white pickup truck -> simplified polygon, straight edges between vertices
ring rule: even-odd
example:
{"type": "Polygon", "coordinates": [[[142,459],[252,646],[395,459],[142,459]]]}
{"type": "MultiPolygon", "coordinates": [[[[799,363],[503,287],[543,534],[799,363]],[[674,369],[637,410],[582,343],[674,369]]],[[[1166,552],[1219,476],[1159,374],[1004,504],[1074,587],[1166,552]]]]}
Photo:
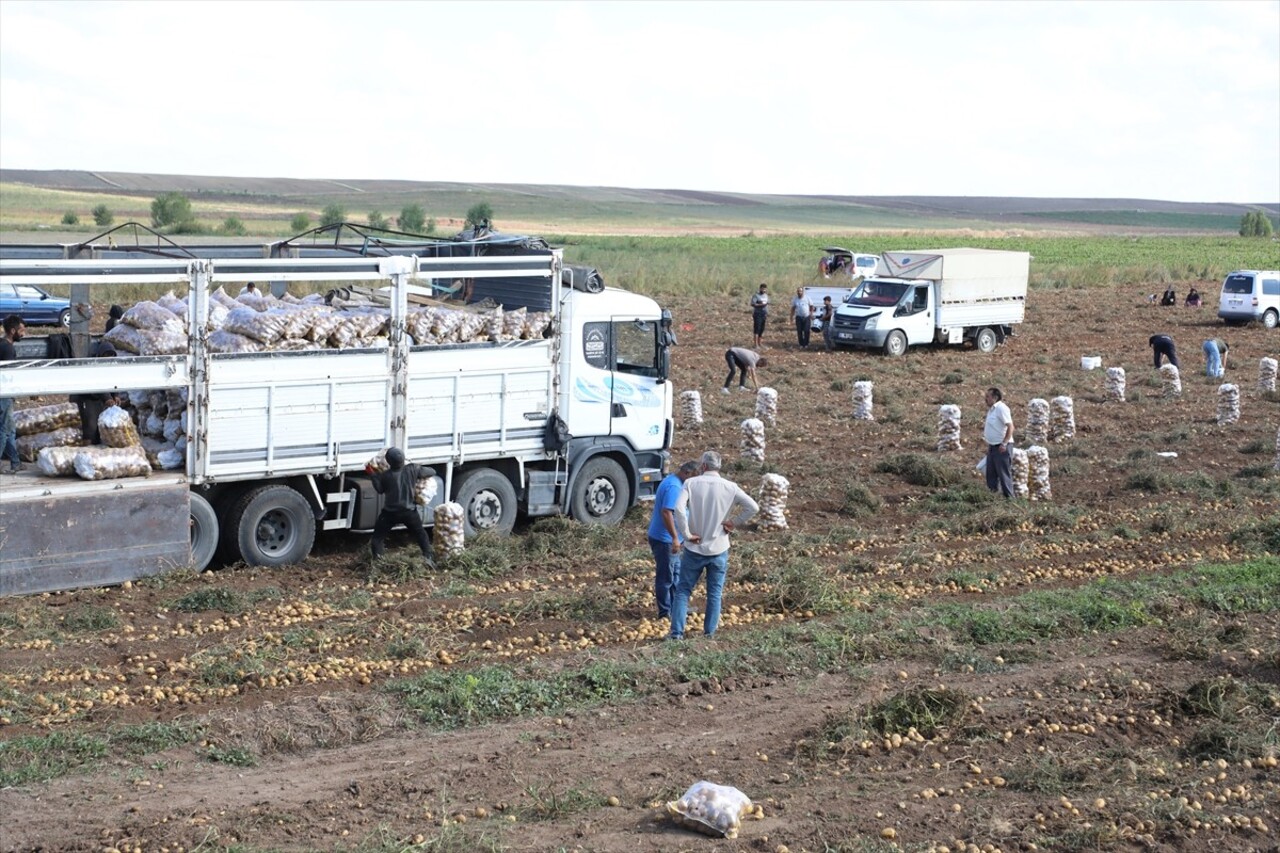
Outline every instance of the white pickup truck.
{"type": "Polygon", "coordinates": [[[833,342],[839,346],[879,348],[888,356],[902,356],[909,346],[928,343],[951,344],[973,343],[978,350],[989,353],[1013,334],[1013,328],[1024,320],[1030,257],[1029,253],[967,248],[956,248],[906,252],[887,252],[882,255],[874,276],[866,277],[837,308],[833,322],[833,342]]]}

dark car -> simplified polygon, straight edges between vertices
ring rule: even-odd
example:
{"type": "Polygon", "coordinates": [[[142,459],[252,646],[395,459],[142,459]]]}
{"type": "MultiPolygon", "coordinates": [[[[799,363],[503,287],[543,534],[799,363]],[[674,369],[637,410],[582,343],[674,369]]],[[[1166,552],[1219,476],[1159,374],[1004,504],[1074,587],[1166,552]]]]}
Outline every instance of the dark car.
{"type": "Polygon", "coordinates": [[[54,296],[36,286],[24,284],[0,284],[0,319],[16,313],[25,323],[31,325],[54,325],[68,327],[70,323],[70,300],[54,296]]]}

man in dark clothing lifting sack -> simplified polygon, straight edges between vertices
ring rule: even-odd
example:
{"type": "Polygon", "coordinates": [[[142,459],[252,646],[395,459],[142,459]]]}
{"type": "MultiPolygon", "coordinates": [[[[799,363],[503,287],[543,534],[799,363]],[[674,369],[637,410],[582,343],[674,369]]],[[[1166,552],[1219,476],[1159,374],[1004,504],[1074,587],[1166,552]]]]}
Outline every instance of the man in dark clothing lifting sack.
{"type": "Polygon", "coordinates": [[[419,480],[433,478],[436,473],[433,468],[420,466],[414,463],[406,463],[403,451],[394,447],[386,450],[385,457],[389,470],[380,472],[375,471],[371,465],[366,466],[366,473],[370,474],[373,487],[379,493],[384,495],[384,506],[376,521],[371,546],[374,559],[382,557],[387,536],[395,525],[402,524],[413,533],[424,556],[431,563],[429,540],[423,525],[415,499],[415,488],[419,480]]]}
{"type": "Polygon", "coordinates": [[[1172,338],[1167,335],[1154,335],[1149,338],[1149,345],[1153,350],[1153,356],[1154,368],[1158,370],[1162,364],[1162,359],[1166,359],[1175,367],[1180,367],[1176,352],[1176,347],[1172,338]]]}

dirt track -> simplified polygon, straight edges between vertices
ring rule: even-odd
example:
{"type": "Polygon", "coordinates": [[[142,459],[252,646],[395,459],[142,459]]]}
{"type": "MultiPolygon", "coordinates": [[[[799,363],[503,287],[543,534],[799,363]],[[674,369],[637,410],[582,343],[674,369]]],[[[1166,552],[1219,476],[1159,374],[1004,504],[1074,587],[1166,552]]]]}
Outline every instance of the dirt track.
{"type": "MultiPolygon", "coordinates": [[[[915,609],[945,601],[996,604],[1029,590],[1069,588],[1102,577],[1131,578],[1249,555],[1235,531],[1276,515],[1276,475],[1268,473],[1280,418],[1280,398],[1254,390],[1258,357],[1280,353],[1280,335],[1256,327],[1226,330],[1233,356],[1226,378],[1242,387],[1242,419],[1230,428],[1214,424],[1217,383],[1203,377],[1202,339],[1224,333],[1211,310],[1163,309],[1139,303],[1144,294],[1033,292],[1023,333],[990,357],[970,350],[922,350],[896,362],[865,353],[797,352],[784,319],[776,317],[766,340],[773,365],[760,378],[780,394],[779,425],[768,432],[768,466],[791,479],[790,533],[745,533],[735,545],[724,628],[715,644],[664,645],[651,612],[643,512],[632,513],[617,535],[572,538],[573,552],[535,553],[536,533],[526,532],[527,557],[493,580],[427,579],[369,585],[359,540],[324,540],[306,567],[276,576],[241,568],[176,583],[0,602],[0,739],[175,721],[200,722],[206,742],[109,762],[92,773],[0,792],[0,849],[405,849],[418,839],[428,850],[869,850],[903,848],[1274,850],[1280,842],[1280,772],[1254,757],[1203,766],[1183,753],[1204,722],[1177,710],[1190,685],[1216,677],[1280,688],[1280,633],[1273,615],[1212,615],[1040,644],[974,647],[943,628],[916,628],[893,647],[859,647],[836,672],[793,671],[781,656],[739,676],[691,677],[688,663],[743,648],[755,629],[792,625],[799,633],[834,619],[776,607],[767,575],[797,554],[823,568],[858,610],[909,624],[915,609]],[[412,715],[381,687],[396,678],[534,661],[572,671],[591,661],[647,665],[649,694],[630,702],[443,733],[412,727],[412,715]],[[1004,511],[994,504],[959,516],[975,523],[951,525],[939,492],[963,496],[979,453],[982,389],[1000,384],[1021,428],[1029,397],[1074,396],[1076,440],[1052,446],[1053,498],[1013,527],[984,528],[980,520],[1004,511]],[[815,759],[811,747],[825,721],[913,689],[944,687],[971,702],[964,726],[924,743],[867,744],[815,759]],[[765,807],[735,841],[712,841],[671,826],[656,807],[701,777],[734,785],[765,807]],[[948,490],[912,485],[875,465],[895,453],[934,457],[936,407],[948,401],[963,407],[965,450],[941,457],[959,481],[948,490]],[[1183,364],[1183,400],[1162,401],[1145,340],[1157,331],[1176,338],[1183,364]],[[1128,369],[1128,402],[1103,402],[1101,373],[1079,370],[1086,353],[1128,369]],[[204,589],[238,595],[238,612],[176,610],[174,601],[204,589]],[[876,382],[876,422],[853,422],[848,394],[857,378],[876,382]],[[207,761],[214,749],[245,749],[254,767],[207,761]],[[884,500],[874,509],[850,504],[850,490],[864,483],[884,500]],[[102,628],[65,628],[106,612],[102,628]]],[[[753,396],[717,394],[725,347],[750,340],[745,294],[742,307],[709,317],[707,306],[674,302],[681,338],[674,365],[676,388],[700,388],[708,425],[677,434],[677,460],[714,446],[735,460],[741,419],[752,415],[753,396]]],[[[754,490],[761,469],[735,462],[729,473],[754,490]]]]}

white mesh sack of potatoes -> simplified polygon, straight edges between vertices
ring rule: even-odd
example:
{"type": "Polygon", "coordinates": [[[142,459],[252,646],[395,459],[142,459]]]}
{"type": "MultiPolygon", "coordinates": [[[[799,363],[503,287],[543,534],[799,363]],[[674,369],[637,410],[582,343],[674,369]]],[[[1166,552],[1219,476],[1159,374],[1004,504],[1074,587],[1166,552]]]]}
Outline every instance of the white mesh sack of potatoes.
{"type": "Polygon", "coordinates": [[[1277,377],[1278,363],[1276,359],[1268,357],[1261,357],[1259,364],[1258,389],[1264,392],[1275,392],[1277,385],[1277,377]]]}
{"type": "Polygon", "coordinates": [[[1026,440],[1032,444],[1045,444],[1048,440],[1048,429],[1050,409],[1049,402],[1041,398],[1032,398],[1028,403],[1027,416],[1024,434],[1026,440]]]}
{"type": "Polygon", "coordinates": [[[80,449],[73,462],[76,473],[83,479],[90,480],[100,480],[139,476],[150,476],[152,468],[141,445],[125,447],[91,447],[80,449]]]}
{"type": "Polygon", "coordinates": [[[768,387],[762,387],[757,390],[755,410],[755,417],[764,422],[766,426],[771,427],[776,426],[778,394],[775,389],[768,387]]]}
{"type": "Polygon", "coordinates": [[[1049,456],[1048,448],[1037,445],[1030,447],[1026,450],[1029,472],[1031,500],[1050,500],[1052,496],[1050,481],[1049,456]]]}
{"type": "Polygon", "coordinates": [[[1162,395],[1166,398],[1173,398],[1180,397],[1182,392],[1182,386],[1179,368],[1172,364],[1166,363],[1161,366],[1159,370],[1162,382],[1162,395]]]}
{"type": "Polygon", "coordinates": [[[852,399],[854,411],[853,417],[858,420],[874,420],[873,409],[873,382],[864,380],[853,382],[852,399]]]}
{"type": "Polygon", "coordinates": [[[118,406],[110,406],[99,415],[98,426],[101,443],[109,447],[120,448],[136,446],[141,447],[141,439],[138,431],[131,417],[125,410],[118,406]]]}
{"type": "Polygon", "coordinates": [[[765,430],[763,422],[756,418],[748,418],[742,422],[741,427],[742,434],[741,445],[742,456],[763,463],[765,456],[765,430]]]}
{"type": "Polygon", "coordinates": [[[1239,387],[1231,383],[1223,383],[1218,389],[1217,412],[1217,425],[1227,425],[1236,423],[1240,416],[1240,400],[1239,387]]]}
{"type": "Polygon", "coordinates": [[[951,404],[944,404],[939,407],[937,423],[937,449],[940,452],[961,450],[961,410],[959,406],[951,404]]]}
{"type": "Polygon", "coordinates": [[[666,812],[677,824],[704,834],[732,839],[737,837],[743,817],[752,812],[753,805],[748,797],[738,789],[705,781],[699,781],[689,788],[680,799],[667,802],[666,812]]]}
{"type": "Polygon", "coordinates": [[[424,477],[416,480],[414,487],[414,498],[417,505],[424,506],[428,506],[434,499],[438,491],[438,485],[435,477],[424,477]]]}
{"type": "Polygon", "coordinates": [[[693,390],[687,390],[680,393],[680,407],[682,419],[682,427],[687,428],[700,428],[703,423],[703,413],[700,392],[693,390]]]}
{"type": "Polygon", "coordinates": [[[1052,441],[1059,442],[1069,440],[1074,437],[1076,429],[1074,417],[1074,406],[1072,397],[1063,395],[1054,397],[1051,401],[1051,412],[1049,437],[1052,441]]]}
{"type": "Polygon", "coordinates": [[[445,502],[437,506],[434,511],[433,548],[436,560],[443,560],[448,557],[462,552],[465,544],[464,511],[462,505],[455,502],[445,502]]]}
{"type": "Polygon", "coordinates": [[[1106,375],[1104,391],[1105,399],[1110,402],[1125,402],[1126,379],[1124,367],[1111,367],[1106,369],[1106,375]]]}
{"type": "Polygon", "coordinates": [[[1011,448],[1011,476],[1016,496],[1022,498],[1027,498],[1029,493],[1029,467],[1027,451],[1019,448],[1011,448]]]}
{"type": "Polygon", "coordinates": [[[758,524],[759,530],[785,530],[788,526],[785,513],[790,481],[778,474],[768,473],[761,477],[758,524]]]}

